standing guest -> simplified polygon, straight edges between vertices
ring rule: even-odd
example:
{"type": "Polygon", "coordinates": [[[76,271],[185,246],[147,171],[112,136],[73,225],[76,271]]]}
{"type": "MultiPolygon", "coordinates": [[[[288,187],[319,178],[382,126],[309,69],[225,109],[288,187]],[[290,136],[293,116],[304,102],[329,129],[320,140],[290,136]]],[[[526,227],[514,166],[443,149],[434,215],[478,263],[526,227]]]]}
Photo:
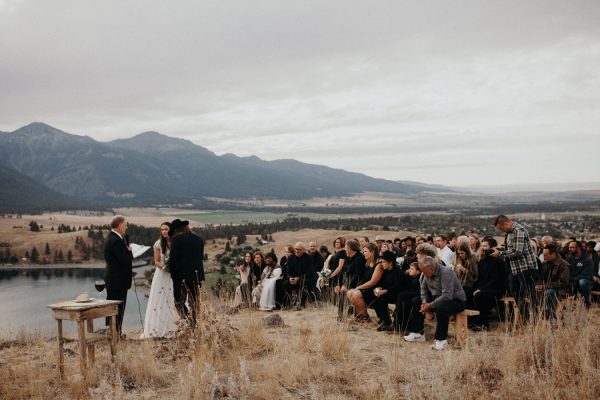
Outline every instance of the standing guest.
{"type": "Polygon", "coordinates": [[[413,308],[412,304],[413,298],[420,296],[420,282],[421,272],[416,261],[410,264],[409,269],[404,272],[406,275],[405,285],[401,287],[397,297],[394,322],[394,330],[397,332],[402,332],[407,331],[413,308]]]}
{"type": "Polygon", "coordinates": [[[472,301],[473,287],[478,279],[478,264],[477,257],[471,253],[470,248],[465,242],[459,246],[457,253],[456,264],[454,270],[465,291],[467,298],[467,305],[471,307],[472,301]]]}
{"type": "Polygon", "coordinates": [[[354,317],[356,322],[369,322],[369,317],[362,297],[361,289],[373,286],[368,283],[372,281],[374,273],[377,269],[378,247],[374,244],[370,243],[362,249],[365,260],[365,269],[363,277],[360,282],[365,282],[354,289],[350,289],[347,293],[348,299],[354,307],[354,317]]]}
{"type": "Polygon", "coordinates": [[[116,215],[111,222],[111,231],[107,237],[104,249],[104,256],[106,264],[105,279],[107,294],[107,300],[119,300],[123,302],[118,305],[118,314],[116,320],[116,324],[117,332],[121,335],[123,318],[126,305],[127,293],[132,283],[132,263],[133,257],[126,233],[128,226],[127,220],[122,215],[116,215]]]}
{"type": "Polygon", "coordinates": [[[311,258],[306,252],[306,248],[304,242],[297,242],[294,247],[294,254],[288,258],[288,275],[287,280],[284,284],[284,289],[290,303],[293,293],[297,291],[299,303],[295,305],[295,309],[303,309],[309,296],[314,296],[315,290],[316,280],[314,280],[313,264],[311,258]]]}
{"type": "Polygon", "coordinates": [[[473,308],[481,313],[477,316],[469,317],[470,329],[476,331],[489,330],[488,314],[497,304],[497,299],[501,298],[504,294],[506,277],[505,264],[501,259],[489,256],[495,251],[491,247],[489,241],[485,240],[481,243],[478,267],[478,277],[477,281],[473,287],[473,308]]]}
{"type": "Polygon", "coordinates": [[[461,285],[455,273],[447,267],[436,263],[433,258],[427,256],[418,262],[420,270],[424,277],[421,282],[421,296],[413,298],[413,318],[411,318],[409,327],[410,333],[403,339],[409,342],[425,341],[424,330],[424,312],[435,312],[437,322],[433,349],[440,350],[446,349],[448,345],[447,341],[448,325],[450,316],[463,311],[466,307],[466,297],[461,285]]]}
{"type": "Polygon", "coordinates": [[[535,285],[535,289],[537,296],[537,305],[546,304],[546,316],[553,327],[557,327],[557,322],[555,310],[559,299],[566,297],[571,287],[570,276],[570,269],[569,265],[560,255],[557,246],[551,243],[545,246],[543,250],[545,260],[541,267],[539,278],[535,285]]]}
{"type": "Polygon", "coordinates": [[[196,315],[199,299],[199,290],[205,278],[203,265],[204,255],[204,240],[189,229],[189,221],[177,219],[171,222],[171,227],[169,233],[171,237],[171,250],[169,264],[173,283],[175,304],[178,310],[183,317],[187,316],[189,312],[191,326],[195,329],[196,321],[196,315]],[[186,300],[190,306],[190,311],[185,304],[186,300]]]}
{"type": "Polygon", "coordinates": [[[536,257],[532,250],[528,233],[526,229],[520,224],[511,220],[504,215],[499,215],[494,220],[494,227],[505,234],[505,239],[504,250],[500,250],[496,249],[491,255],[493,257],[503,257],[508,263],[510,269],[509,284],[511,293],[515,298],[520,310],[520,314],[527,318],[526,306],[526,298],[533,298],[534,281],[537,270],[537,266],[536,257]]]}
{"type": "Polygon", "coordinates": [[[456,262],[456,256],[452,249],[448,246],[448,242],[447,238],[443,235],[438,235],[435,240],[435,245],[439,250],[439,256],[446,266],[452,270],[453,270],[456,262]]]}
{"type": "Polygon", "coordinates": [[[153,277],[144,320],[144,328],[141,338],[160,337],[165,337],[176,330],[179,317],[177,310],[174,303],[173,284],[168,266],[168,262],[170,251],[170,239],[168,234],[171,226],[170,222],[163,222],[160,227],[160,237],[153,246],[155,270],[153,277]]]}
{"type": "Polygon", "coordinates": [[[423,243],[426,243],[426,241],[424,237],[422,236],[416,236],[415,240],[416,246],[417,246],[423,243]]]}
{"type": "Polygon", "coordinates": [[[252,287],[253,268],[253,264],[252,260],[253,256],[251,252],[246,252],[243,259],[241,264],[237,268],[240,275],[240,284],[236,287],[234,299],[233,307],[250,306],[252,287]]]}
{"type": "Polygon", "coordinates": [[[584,250],[581,242],[577,241],[572,241],[568,243],[569,256],[567,260],[571,268],[571,274],[573,278],[573,287],[575,291],[582,294],[586,307],[591,307],[591,290],[594,285],[593,279],[594,271],[593,261],[584,250]]]}

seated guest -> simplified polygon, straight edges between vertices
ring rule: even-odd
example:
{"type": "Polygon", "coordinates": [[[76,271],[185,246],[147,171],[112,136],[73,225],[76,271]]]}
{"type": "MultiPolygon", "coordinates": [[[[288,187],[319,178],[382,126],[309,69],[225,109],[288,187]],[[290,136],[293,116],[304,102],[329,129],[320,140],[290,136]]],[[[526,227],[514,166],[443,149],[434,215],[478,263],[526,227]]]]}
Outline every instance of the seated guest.
{"type": "Polygon", "coordinates": [[[418,262],[413,262],[410,266],[408,270],[404,272],[407,277],[406,285],[400,289],[397,298],[394,322],[394,330],[397,332],[402,332],[406,331],[410,320],[413,308],[412,303],[413,298],[420,296],[420,281],[421,273],[418,266],[418,262]]]}
{"type": "Polygon", "coordinates": [[[446,237],[442,235],[436,236],[435,243],[436,246],[439,250],[439,257],[444,263],[444,265],[453,270],[456,262],[456,256],[452,249],[448,245],[448,241],[446,237]]]}
{"type": "Polygon", "coordinates": [[[481,246],[480,240],[477,234],[476,234],[472,232],[468,235],[470,247],[471,253],[472,253],[477,256],[479,255],[480,246],[481,246]]]}
{"type": "Polygon", "coordinates": [[[403,272],[406,272],[409,268],[411,264],[417,261],[417,256],[416,251],[411,249],[412,250],[408,250],[402,260],[402,263],[401,268],[403,272]]]}
{"type": "Polygon", "coordinates": [[[443,260],[442,262],[438,257],[438,253],[437,248],[433,245],[429,243],[423,243],[419,245],[418,245],[416,249],[417,262],[427,256],[431,257],[435,259],[437,263],[439,263],[443,264],[443,260]]]}
{"type": "Polygon", "coordinates": [[[259,299],[259,310],[273,310],[276,306],[281,297],[282,286],[277,284],[282,282],[282,270],[277,264],[277,257],[272,253],[267,253],[265,257],[266,266],[263,272],[261,287],[262,287],[259,299]]]}
{"type": "Polygon", "coordinates": [[[257,307],[260,297],[260,292],[262,289],[261,283],[267,269],[263,253],[259,251],[255,251],[253,258],[254,262],[253,268],[253,272],[252,299],[252,305],[257,307]]]}
{"type": "Polygon", "coordinates": [[[359,242],[355,240],[348,240],[345,247],[346,259],[342,266],[338,266],[331,276],[334,277],[342,276],[337,280],[336,285],[334,288],[334,293],[339,296],[338,301],[338,319],[342,321],[345,304],[346,293],[349,289],[353,289],[357,287],[364,275],[365,267],[365,257],[360,251],[359,242]]]}
{"type": "Polygon", "coordinates": [[[458,248],[457,252],[456,263],[454,270],[465,291],[467,298],[467,303],[470,307],[472,304],[472,296],[473,292],[472,288],[477,281],[478,277],[478,262],[476,256],[472,254],[469,245],[462,243],[458,248]]]}
{"type": "Polygon", "coordinates": [[[294,254],[288,257],[287,262],[287,280],[284,284],[284,289],[289,303],[295,291],[298,295],[299,303],[294,305],[298,309],[302,309],[309,296],[314,299],[315,288],[316,282],[313,270],[313,263],[311,258],[305,251],[305,245],[301,242],[297,242],[294,247],[294,254]]]}
{"type": "MultiPolygon", "coordinates": [[[[323,270],[324,264],[325,259],[321,255],[321,254],[318,250],[318,246],[316,241],[310,241],[308,248],[308,254],[311,259],[313,266],[312,265],[313,275],[313,280],[316,284],[318,277],[318,272],[321,272],[323,270]]],[[[314,293],[319,294],[319,290],[314,293]]]]}
{"type": "Polygon", "coordinates": [[[469,317],[469,326],[472,330],[477,331],[485,330],[489,329],[488,315],[491,309],[495,307],[497,303],[497,299],[501,298],[505,292],[506,273],[505,264],[502,260],[489,256],[493,251],[488,240],[481,241],[478,269],[478,277],[477,282],[472,286],[473,294],[473,308],[481,313],[477,316],[469,317]]]}
{"type": "Polygon", "coordinates": [[[319,248],[319,253],[321,256],[323,260],[323,267],[325,262],[328,258],[329,258],[331,254],[329,251],[327,246],[325,245],[321,245],[319,248]]]}
{"type": "Polygon", "coordinates": [[[370,243],[370,239],[366,236],[363,236],[359,238],[359,240],[360,248],[363,249],[370,243]]]}
{"type": "Polygon", "coordinates": [[[394,252],[390,251],[386,251],[382,256],[381,263],[377,265],[370,280],[360,285],[354,290],[350,291],[348,297],[354,306],[358,315],[365,315],[367,306],[371,307],[375,310],[379,320],[379,324],[378,331],[392,331],[393,327],[388,308],[388,304],[395,304],[400,286],[406,278],[396,265],[395,261],[396,257],[394,252]]]}
{"type": "Polygon", "coordinates": [[[423,313],[433,311],[436,316],[437,323],[433,348],[439,351],[447,348],[447,337],[449,320],[450,316],[463,311],[466,307],[466,296],[456,275],[450,268],[436,263],[433,258],[426,256],[419,263],[419,268],[424,277],[421,282],[421,296],[413,298],[413,317],[410,321],[409,329],[410,333],[403,339],[409,342],[424,341],[424,318],[423,313]]]}
{"type": "Polygon", "coordinates": [[[361,292],[359,291],[365,287],[371,287],[370,282],[372,281],[376,271],[377,271],[379,278],[381,274],[381,265],[377,263],[378,246],[372,243],[370,243],[364,247],[362,252],[365,258],[365,269],[364,274],[361,280],[361,285],[354,289],[350,289],[347,293],[347,297],[348,299],[354,307],[354,317],[356,322],[369,322],[369,317],[363,300],[358,307],[357,305],[360,297],[362,299],[361,292]]]}
{"type": "Polygon", "coordinates": [[[535,285],[536,297],[536,302],[540,305],[546,305],[546,316],[555,327],[557,325],[555,310],[560,297],[565,298],[570,289],[570,268],[568,263],[561,258],[558,247],[553,244],[549,244],[544,247],[543,253],[545,258],[540,270],[539,278],[535,285]]]}
{"type": "Polygon", "coordinates": [[[571,241],[568,245],[569,256],[567,260],[571,268],[571,275],[573,279],[573,287],[575,291],[582,294],[586,307],[591,307],[591,291],[594,284],[593,280],[594,272],[593,262],[584,249],[581,242],[577,241],[571,241]]]}

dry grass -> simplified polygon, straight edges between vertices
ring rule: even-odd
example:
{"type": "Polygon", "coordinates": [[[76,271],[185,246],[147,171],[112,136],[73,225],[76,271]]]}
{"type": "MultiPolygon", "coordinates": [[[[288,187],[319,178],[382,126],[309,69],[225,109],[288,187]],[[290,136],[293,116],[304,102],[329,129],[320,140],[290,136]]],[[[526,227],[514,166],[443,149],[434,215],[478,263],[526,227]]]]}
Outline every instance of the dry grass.
{"type": "MultiPolygon", "coordinates": [[[[400,336],[376,332],[374,324],[359,327],[335,321],[337,310],[332,306],[310,308],[300,312],[280,312],[287,326],[281,328],[263,327],[262,320],[267,314],[248,309],[232,316],[215,312],[217,305],[204,303],[200,311],[199,326],[194,333],[188,330],[171,340],[127,340],[120,343],[117,362],[112,364],[105,345],[97,345],[96,364],[85,381],[78,375],[78,359],[75,342],[67,345],[67,379],[60,381],[56,367],[56,342],[37,334],[20,333],[16,339],[0,343],[0,399],[92,398],[271,399],[399,399],[404,398],[443,399],[514,398],[518,397],[560,399],[568,398],[595,399],[600,393],[600,307],[587,311],[578,305],[566,308],[559,329],[551,330],[546,320],[537,320],[512,333],[504,323],[496,324],[491,332],[471,335],[467,344],[462,349],[451,339],[451,349],[438,353],[430,348],[431,343],[405,343],[400,336]]],[[[428,324],[426,334],[431,339],[434,326],[428,324]]]]}

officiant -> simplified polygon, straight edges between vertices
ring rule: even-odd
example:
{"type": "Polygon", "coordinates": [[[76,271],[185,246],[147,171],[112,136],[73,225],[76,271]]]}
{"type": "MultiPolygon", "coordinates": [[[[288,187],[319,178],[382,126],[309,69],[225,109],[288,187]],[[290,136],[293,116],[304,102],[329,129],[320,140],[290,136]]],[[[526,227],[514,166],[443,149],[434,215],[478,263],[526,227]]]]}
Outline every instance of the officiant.
{"type": "Polygon", "coordinates": [[[105,279],[107,294],[107,300],[119,300],[123,302],[118,306],[118,314],[116,319],[117,331],[120,336],[126,304],[127,294],[132,284],[132,263],[133,255],[126,234],[128,223],[124,216],[118,215],[111,220],[111,230],[106,240],[104,250],[104,257],[106,262],[105,279]]]}

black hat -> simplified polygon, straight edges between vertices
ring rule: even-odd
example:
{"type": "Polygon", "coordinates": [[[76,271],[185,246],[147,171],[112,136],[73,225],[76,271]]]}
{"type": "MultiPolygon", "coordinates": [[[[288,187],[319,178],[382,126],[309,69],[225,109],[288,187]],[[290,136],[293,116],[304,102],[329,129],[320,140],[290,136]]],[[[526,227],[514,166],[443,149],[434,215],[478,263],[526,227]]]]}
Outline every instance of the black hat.
{"type": "Polygon", "coordinates": [[[381,256],[382,259],[389,262],[394,263],[396,262],[396,254],[393,252],[388,250],[384,252],[383,253],[381,256]]]}
{"type": "Polygon", "coordinates": [[[182,228],[188,226],[190,221],[186,220],[184,220],[176,219],[171,222],[171,226],[169,232],[169,236],[173,236],[174,233],[182,228]]]}

